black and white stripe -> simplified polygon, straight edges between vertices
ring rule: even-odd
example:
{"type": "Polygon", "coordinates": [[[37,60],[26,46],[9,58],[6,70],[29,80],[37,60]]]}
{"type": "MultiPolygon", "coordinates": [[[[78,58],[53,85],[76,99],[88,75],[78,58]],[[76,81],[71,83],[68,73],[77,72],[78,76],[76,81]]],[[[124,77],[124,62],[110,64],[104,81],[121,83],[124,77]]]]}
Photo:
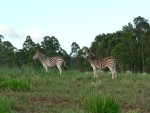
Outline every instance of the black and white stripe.
{"type": "Polygon", "coordinates": [[[93,69],[94,75],[95,78],[96,76],[96,70],[99,69],[103,69],[107,67],[109,68],[112,74],[112,79],[117,78],[116,73],[116,60],[112,57],[108,57],[102,58],[102,59],[97,57],[88,49],[86,53],[86,57],[90,63],[93,69]]]}
{"type": "Polygon", "coordinates": [[[38,59],[40,60],[46,71],[47,72],[48,71],[48,67],[52,67],[57,66],[57,67],[59,71],[61,76],[62,70],[61,66],[63,63],[65,68],[66,67],[65,62],[62,58],[58,56],[52,57],[48,57],[41,53],[37,51],[36,52],[34,56],[33,55],[33,60],[38,59]]]}

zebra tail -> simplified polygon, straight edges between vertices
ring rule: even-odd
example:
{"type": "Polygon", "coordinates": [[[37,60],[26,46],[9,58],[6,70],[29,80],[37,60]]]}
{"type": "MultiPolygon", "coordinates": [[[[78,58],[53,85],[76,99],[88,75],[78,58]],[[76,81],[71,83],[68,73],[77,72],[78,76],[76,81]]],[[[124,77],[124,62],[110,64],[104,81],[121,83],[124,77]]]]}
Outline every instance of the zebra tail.
{"type": "Polygon", "coordinates": [[[64,69],[66,70],[67,68],[65,61],[63,60],[64,69]]]}

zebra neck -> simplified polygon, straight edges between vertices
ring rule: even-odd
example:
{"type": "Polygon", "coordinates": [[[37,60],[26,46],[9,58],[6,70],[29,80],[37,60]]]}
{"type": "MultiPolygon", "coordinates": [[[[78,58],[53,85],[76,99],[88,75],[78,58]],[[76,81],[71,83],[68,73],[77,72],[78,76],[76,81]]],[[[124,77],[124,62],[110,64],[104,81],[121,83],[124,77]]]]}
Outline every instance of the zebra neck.
{"type": "Polygon", "coordinates": [[[46,56],[40,56],[38,59],[42,62],[46,60],[46,56]]]}
{"type": "Polygon", "coordinates": [[[95,57],[90,57],[92,58],[87,59],[91,62],[95,60],[97,60],[97,58],[95,57]]]}
{"type": "Polygon", "coordinates": [[[97,62],[101,61],[101,59],[95,57],[95,58],[88,59],[90,60],[88,61],[92,63],[93,62],[97,62]]]}

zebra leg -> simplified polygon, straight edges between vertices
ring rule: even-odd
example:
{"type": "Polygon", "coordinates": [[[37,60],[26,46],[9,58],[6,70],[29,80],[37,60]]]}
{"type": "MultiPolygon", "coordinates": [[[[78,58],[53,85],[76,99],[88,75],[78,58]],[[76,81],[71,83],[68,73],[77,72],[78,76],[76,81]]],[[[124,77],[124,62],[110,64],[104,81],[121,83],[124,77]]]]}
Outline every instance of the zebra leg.
{"type": "Polygon", "coordinates": [[[108,67],[110,70],[112,74],[112,79],[117,78],[116,71],[116,63],[115,61],[111,67],[108,67]]]}
{"type": "Polygon", "coordinates": [[[57,64],[57,67],[60,73],[60,76],[62,72],[61,65],[57,64]]]}
{"type": "Polygon", "coordinates": [[[115,71],[115,78],[117,78],[116,69],[115,71]]]}
{"type": "Polygon", "coordinates": [[[112,79],[116,78],[115,77],[115,72],[116,71],[112,70],[112,79]]]}
{"type": "Polygon", "coordinates": [[[114,77],[112,78],[117,78],[116,71],[116,63],[115,61],[112,67],[112,72],[114,77]]]}
{"type": "Polygon", "coordinates": [[[116,69],[116,62],[114,65],[114,72],[115,78],[117,78],[116,69]]]}
{"type": "Polygon", "coordinates": [[[47,65],[43,65],[46,71],[47,72],[48,72],[48,68],[47,65]]]}
{"type": "Polygon", "coordinates": [[[110,70],[112,74],[112,78],[113,80],[115,76],[115,72],[113,68],[113,67],[109,67],[110,70]]]}
{"type": "Polygon", "coordinates": [[[112,74],[112,79],[116,78],[115,77],[115,74],[113,69],[111,70],[112,74]]]}
{"type": "Polygon", "coordinates": [[[98,77],[96,74],[96,67],[94,65],[93,68],[94,78],[98,77]]]}

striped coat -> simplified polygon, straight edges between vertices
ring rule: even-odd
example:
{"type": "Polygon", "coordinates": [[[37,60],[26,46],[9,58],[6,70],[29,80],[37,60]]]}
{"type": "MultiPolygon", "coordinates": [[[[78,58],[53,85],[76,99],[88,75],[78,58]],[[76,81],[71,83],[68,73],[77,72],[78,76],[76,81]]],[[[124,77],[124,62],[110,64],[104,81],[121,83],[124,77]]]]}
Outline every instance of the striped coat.
{"type": "Polygon", "coordinates": [[[65,62],[62,58],[58,56],[54,57],[48,57],[41,53],[37,51],[36,52],[34,56],[33,55],[33,60],[39,59],[42,64],[44,67],[47,73],[48,69],[48,67],[52,67],[57,66],[57,67],[59,71],[61,76],[62,71],[62,68],[61,67],[63,63],[65,68],[66,68],[65,62]]]}
{"type": "Polygon", "coordinates": [[[103,59],[96,57],[89,49],[86,53],[86,57],[90,63],[92,68],[93,68],[94,76],[95,78],[96,76],[96,70],[99,69],[103,69],[107,67],[108,67],[112,74],[112,79],[117,78],[116,73],[116,61],[113,57],[109,57],[101,58],[103,59]]]}

